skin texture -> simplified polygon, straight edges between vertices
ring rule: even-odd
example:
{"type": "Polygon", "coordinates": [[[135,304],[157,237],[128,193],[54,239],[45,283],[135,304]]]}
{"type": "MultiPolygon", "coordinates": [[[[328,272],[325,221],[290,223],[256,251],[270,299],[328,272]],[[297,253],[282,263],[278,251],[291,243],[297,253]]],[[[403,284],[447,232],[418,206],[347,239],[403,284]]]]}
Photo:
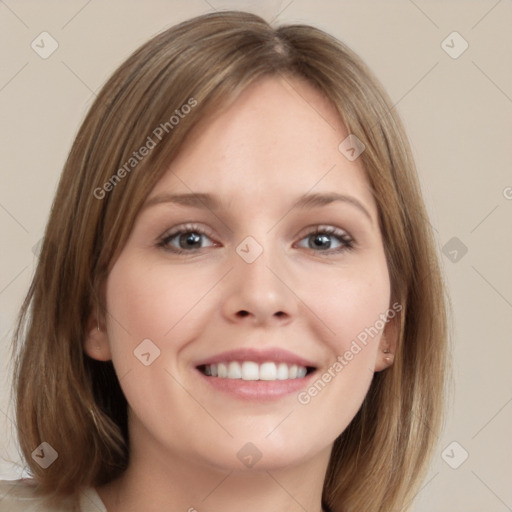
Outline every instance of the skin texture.
{"type": "Polygon", "coordinates": [[[273,401],[242,400],[212,388],[194,367],[198,361],[231,349],[281,347],[313,362],[320,377],[346,352],[361,331],[372,326],[390,307],[390,283],[375,202],[359,158],[351,163],[337,148],[348,134],[333,106],[315,89],[297,78],[266,78],[248,88],[230,107],[197,127],[148,199],[164,194],[210,193],[218,199],[219,208],[194,207],[166,202],[142,209],[129,239],[106,281],[107,318],[99,320],[102,332],[93,327],[99,319],[91,317],[91,330],[85,346],[89,356],[101,360],[112,359],[129,407],[131,463],[123,477],[97,490],[110,512],[178,510],[222,511],[320,511],[322,487],[332,445],[360,408],[374,373],[388,366],[383,349],[393,350],[396,339],[393,319],[307,404],[299,403],[296,392],[273,401]],[[292,208],[292,203],[305,193],[335,193],[350,195],[361,202],[371,218],[349,202],[336,202],[312,208],[292,208]],[[206,230],[197,247],[179,255],[168,249],[179,246],[179,235],[167,242],[167,250],[157,243],[184,224],[195,224],[191,231],[206,230]],[[332,227],[354,240],[352,250],[335,251],[344,244],[336,235],[327,235],[331,249],[315,248],[313,231],[317,226],[332,227]],[[161,354],[147,367],[133,355],[143,339],[151,339],[161,354]],[[250,235],[264,251],[254,262],[248,264],[235,250],[250,235]],[[236,453],[250,441],[262,456],[251,469],[242,463],[236,453]]]}

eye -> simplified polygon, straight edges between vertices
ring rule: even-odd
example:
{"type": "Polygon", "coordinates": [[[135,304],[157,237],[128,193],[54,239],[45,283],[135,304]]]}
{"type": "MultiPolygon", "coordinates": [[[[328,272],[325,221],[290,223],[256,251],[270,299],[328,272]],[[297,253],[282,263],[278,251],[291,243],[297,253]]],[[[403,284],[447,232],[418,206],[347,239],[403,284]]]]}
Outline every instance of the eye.
{"type": "Polygon", "coordinates": [[[175,229],[162,237],[158,243],[158,246],[171,252],[177,253],[194,252],[209,247],[217,246],[218,244],[212,241],[208,233],[203,229],[195,225],[186,225],[175,229]]]}
{"type": "Polygon", "coordinates": [[[354,241],[346,232],[330,226],[319,226],[310,232],[303,238],[299,241],[299,246],[314,250],[316,252],[324,252],[335,253],[353,249],[354,245],[354,241]]]}

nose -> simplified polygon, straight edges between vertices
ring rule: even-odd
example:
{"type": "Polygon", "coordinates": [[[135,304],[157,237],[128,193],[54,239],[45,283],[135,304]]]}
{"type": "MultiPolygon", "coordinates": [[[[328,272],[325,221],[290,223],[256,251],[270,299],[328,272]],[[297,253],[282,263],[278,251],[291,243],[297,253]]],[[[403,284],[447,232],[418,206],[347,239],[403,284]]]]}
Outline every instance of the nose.
{"type": "Polygon", "coordinates": [[[252,263],[248,263],[235,253],[233,260],[234,268],[228,275],[229,283],[225,290],[226,297],[223,303],[222,310],[224,317],[233,323],[244,323],[256,326],[265,325],[284,325],[292,321],[298,312],[298,299],[290,285],[290,278],[283,269],[284,264],[279,265],[278,257],[272,257],[265,251],[252,263]]]}

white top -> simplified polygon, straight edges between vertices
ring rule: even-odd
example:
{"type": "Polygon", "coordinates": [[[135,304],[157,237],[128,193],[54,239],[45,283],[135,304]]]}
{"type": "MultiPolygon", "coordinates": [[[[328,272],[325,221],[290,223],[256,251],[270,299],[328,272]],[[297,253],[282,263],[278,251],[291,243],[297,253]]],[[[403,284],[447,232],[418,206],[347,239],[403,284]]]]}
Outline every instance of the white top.
{"type": "MultiPolygon", "coordinates": [[[[58,508],[48,508],[44,503],[44,498],[35,496],[36,485],[34,480],[28,479],[22,479],[18,480],[0,480],[0,512],[68,512],[72,509],[64,505],[58,508]]],[[[80,497],[80,512],[107,512],[106,508],[94,488],[91,487],[81,492],[80,497]]]]}

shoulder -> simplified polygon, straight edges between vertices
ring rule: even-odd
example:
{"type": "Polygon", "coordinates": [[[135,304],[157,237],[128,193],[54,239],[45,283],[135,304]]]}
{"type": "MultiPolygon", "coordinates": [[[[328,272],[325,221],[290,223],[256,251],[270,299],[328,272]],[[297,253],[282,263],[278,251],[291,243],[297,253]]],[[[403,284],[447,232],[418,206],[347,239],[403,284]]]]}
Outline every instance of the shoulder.
{"type": "Polygon", "coordinates": [[[8,512],[15,512],[29,510],[36,509],[38,499],[35,494],[36,486],[33,480],[29,479],[21,479],[17,480],[0,480],[0,510],[8,512]]]}
{"type": "Polygon", "coordinates": [[[37,492],[38,487],[36,482],[31,479],[21,479],[17,480],[0,480],[0,508],[1,512],[71,512],[72,508],[64,506],[57,508],[48,506],[45,501],[44,497],[40,496],[37,492]]]}

